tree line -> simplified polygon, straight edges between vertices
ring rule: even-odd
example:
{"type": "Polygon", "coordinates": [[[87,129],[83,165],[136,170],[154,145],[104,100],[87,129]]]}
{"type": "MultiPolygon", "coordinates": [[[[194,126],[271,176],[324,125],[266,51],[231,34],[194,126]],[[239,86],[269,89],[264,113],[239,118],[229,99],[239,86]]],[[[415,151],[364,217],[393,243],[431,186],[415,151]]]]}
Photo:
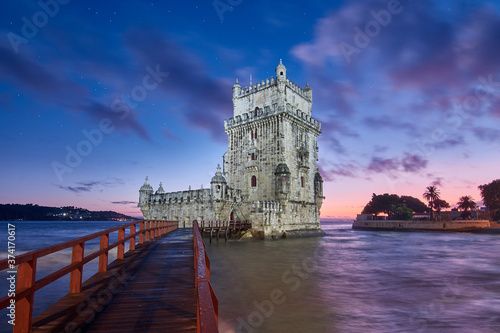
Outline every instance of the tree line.
{"type": "MultiPolygon", "coordinates": [[[[378,196],[374,192],[371,199],[363,209],[362,214],[372,214],[377,215],[381,213],[387,214],[390,220],[412,220],[415,214],[430,213],[430,219],[433,220],[435,216],[440,214],[442,209],[450,208],[450,204],[441,198],[439,189],[435,186],[428,186],[422,196],[428,203],[427,205],[417,198],[410,196],[401,196],[386,193],[378,196]]],[[[478,186],[485,206],[490,210],[492,218],[496,220],[500,219],[500,178],[487,184],[478,186]]],[[[457,209],[462,211],[461,217],[467,219],[471,217],[471,211],[478,208],[474,199],[469,195],[465,195],[460,197],[457,203],[457,209]]]]}
{"type": "Polygon", "coordinates": [[[104,221],[121,219],[134,220],[135,218],[111,211],[90,211],[86,209],[72,206],[56,207],[40,206],[36,204],[0,204],[0,221],[24,220],[27,221],[69,221],[73,220],[90,221],[104,221]]]}

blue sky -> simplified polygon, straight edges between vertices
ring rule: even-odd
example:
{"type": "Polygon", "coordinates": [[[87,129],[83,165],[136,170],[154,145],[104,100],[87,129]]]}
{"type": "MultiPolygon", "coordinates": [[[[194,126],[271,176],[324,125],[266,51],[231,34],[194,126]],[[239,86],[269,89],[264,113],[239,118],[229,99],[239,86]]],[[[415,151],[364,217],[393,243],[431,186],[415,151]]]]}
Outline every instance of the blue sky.
{"type": "Polygon", "coordinates": [[[2,5],[0,28],[0,112],[3,128],[0,133],[2,162],[0,203],[37,203],[43,205],[73,205],[95,210],[113,210],[137,216],[138,189],[148,175],[155,188],[161,180],[167,192],[207,186],[228,145],[222,122],[232,116],[231,88],[237,77],[243,86],[272,76],[281,57],[291,79],[303,87],[308,81],[313,90],[313,116],[323,123],[319,144],[319,164],[325,183],[324,217],[352,217],[368,202],[372,194],[392,193],[421,197],[427,185],[438,185],[444,199],[454,204],[462,194],[480,200],[477,186],[499,178],[500,125],[500,6],[494,1],[259,1],[130,1],[119,3],[87,1],[12,1],[2,5]]]}

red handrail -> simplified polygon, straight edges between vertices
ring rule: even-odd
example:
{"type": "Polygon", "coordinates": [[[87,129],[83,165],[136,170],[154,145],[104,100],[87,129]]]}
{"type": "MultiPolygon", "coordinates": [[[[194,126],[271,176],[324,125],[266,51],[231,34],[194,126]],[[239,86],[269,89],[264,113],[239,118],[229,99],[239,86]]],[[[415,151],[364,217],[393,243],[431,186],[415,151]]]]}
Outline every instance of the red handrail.
{"type": "Polygon", "coordinates": [[[194,254],[195,280],[195,284],[197,291],[197,331],[200,332],[207,333],[218,332],[218,301],[210,283],[210,262],[208,257],[206,254],[203,240],[199,230],[198,222],[194,219],[193,224],[194,254]]]}
{"type": "MultiPolygon", "coordinates": [[[[83,266],[99,256],[99,272],[106,272],[108,265],[108,251],[117,246],[117,259],[124,259],[124,243],[130,239],[129,250],[135,250],[136,237],[139,236],[139,245],[154,239],[178,228],[178,221],[139,220],[65,242],[26,253],[15,257],[15,263],[17,267],[17,279],[15,297],[7,296],[0,298],[0,309],[4,309],[11,304],[11,300],[15,299],[16,319],[13,329],[13,333],[26,333],[31,330],[32,324],[34,293],[43,287],[70,273],[69,293],[81,293],[83,266]],[[72,246],[72,255],[71,264],[64,267],[38,280],[35,280],[37,259],[62,250],[72,246]],[[84,257],[84,248],[85,242],[96,238],[100,236],[100,250],[84,257]],[[118,230],[118,240],[109,246],[109,234],[118,230]],[[129,236],[125,237],[125,230],[130,227],[129,236]],[[139,224],[139,231],[136,232],[136,224],[139,224]]],[[[0,270],[13,269],[9,263],[9,259],[0,260],[0,270]]]]}

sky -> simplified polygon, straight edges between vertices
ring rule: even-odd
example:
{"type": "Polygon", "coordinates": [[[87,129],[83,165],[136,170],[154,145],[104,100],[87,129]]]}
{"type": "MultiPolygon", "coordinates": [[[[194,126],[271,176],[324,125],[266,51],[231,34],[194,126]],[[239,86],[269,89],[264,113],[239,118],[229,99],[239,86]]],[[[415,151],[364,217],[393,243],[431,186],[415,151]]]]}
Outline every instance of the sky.
{"type": "Polygon", "coordinates": [[[500,5],[495,1],[408,1],[270,1],[226,0],[204,1],[93,1],[43,0],[3,2],[0,14],[0,156],[0,203],[29,203],[53,206],[75,206],[95,210],[112,210],[134,216],[142,216],[137,206],[138,191],[147,175],[155,190],[161,181],[166,192],[207,187],[228,146],[223,121],[232,117],[232,86],[237,78],[242,86],[271,77],[282,58],[288,77],[303,88],[307,81],[313,90],[313,117],[322,123],[318,164],[324,180],[323,218],[354,218],[376,192],[421,197],[427,186],[437,185],[443,199],[454,205],[463,194],[481,200],[478,186],[499,178],[500,152],[500,5]]]}

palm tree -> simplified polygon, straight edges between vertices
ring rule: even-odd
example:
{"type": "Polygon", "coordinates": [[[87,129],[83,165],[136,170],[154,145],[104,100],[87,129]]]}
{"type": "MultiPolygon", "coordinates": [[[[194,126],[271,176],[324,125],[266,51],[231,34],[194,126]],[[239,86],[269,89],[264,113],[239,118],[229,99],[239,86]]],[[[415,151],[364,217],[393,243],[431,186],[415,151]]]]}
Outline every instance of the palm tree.
{"type": "Polygon", "coordinates": [[[447,201],[440,199],[436,199],[433,201],[433,205],[437,212],[439,217],[439,220],[441,220],[441,209],[450,207],[450,205],[447,201]]]}
{"type": "Polygon", "coordinates": [[[475,210],[477,206],[474,200],[471,196],[463,196],[459,198],[459,202],[457,202],[457,207],[458,209],[462,209],[464,211],[462,215],[464,217],[470,217],[470,213],[468,212],[469,208],[471,210],[475,210]]]}
{"type": "Polygon", "coordinates": [[[436,200],[440,199],[440,195],[439,191],[436,186],[429,186],[426,188],[426,192],[424,192],[423,197],[425,199],[429,202],[430,212],[430,219],[433,220],[433,209],[436,205],[434,204],[436,200]]]}

